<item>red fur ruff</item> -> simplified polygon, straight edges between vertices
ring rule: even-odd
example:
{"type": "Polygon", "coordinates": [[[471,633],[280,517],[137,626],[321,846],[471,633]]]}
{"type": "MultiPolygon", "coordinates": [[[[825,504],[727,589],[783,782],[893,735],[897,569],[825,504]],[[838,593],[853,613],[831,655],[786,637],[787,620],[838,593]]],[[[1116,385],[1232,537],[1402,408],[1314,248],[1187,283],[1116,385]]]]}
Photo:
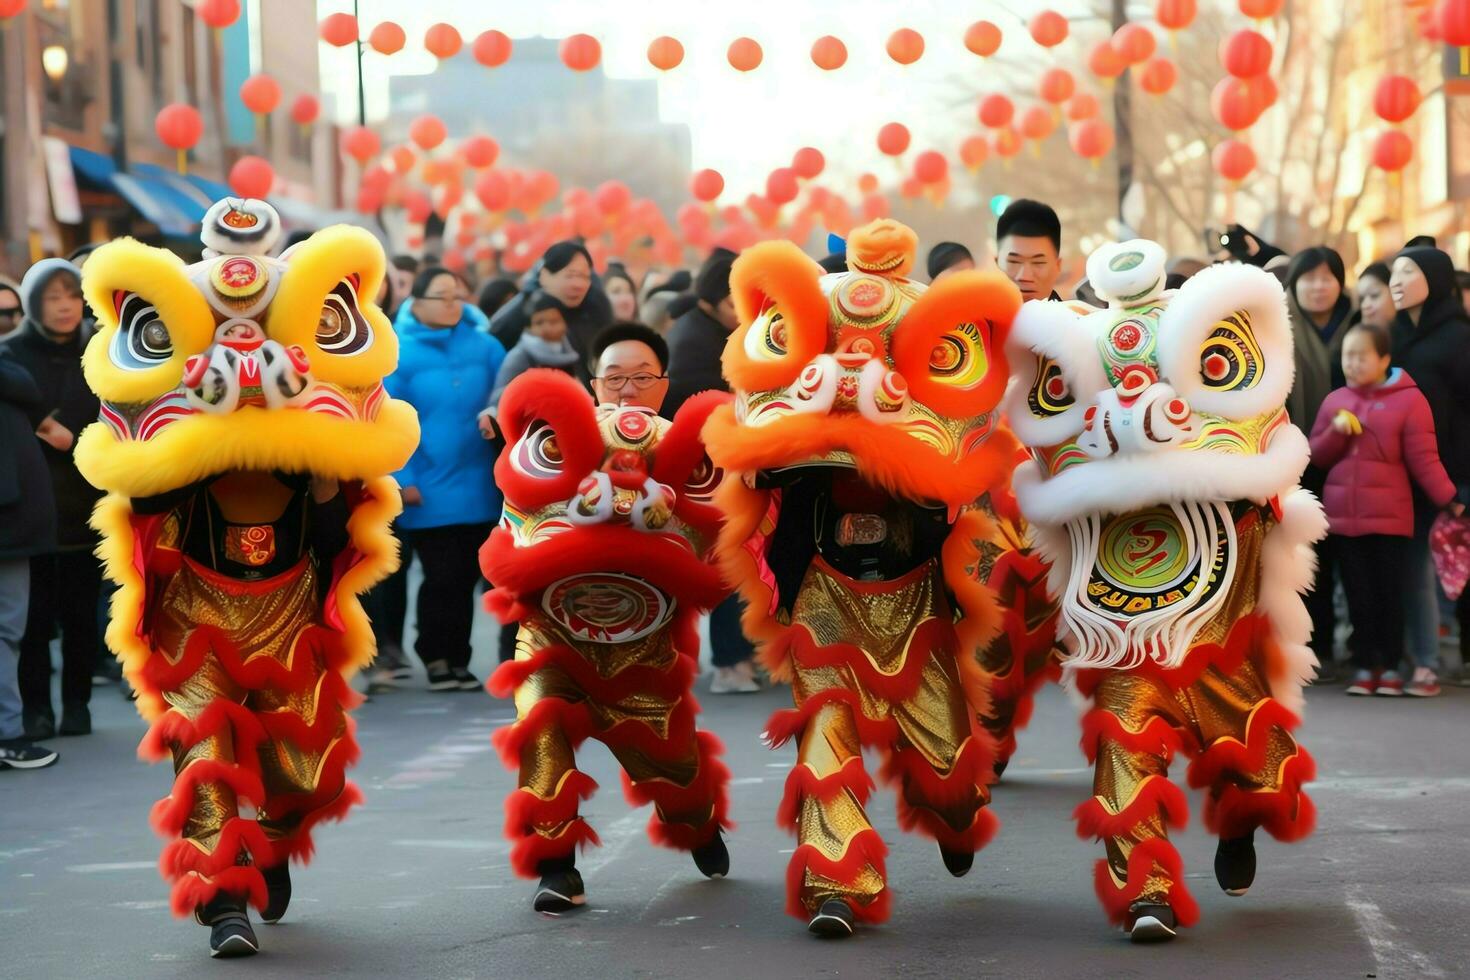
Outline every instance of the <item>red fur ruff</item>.
{"type": "Polygon", "coordinates": [[[720,757],[725,749],[714,733],[700,731],[695,733],[699,761],[696,775],[688,786],[681,787],[662,779],[636,783],[624,772],[622,778],[625,797],[632,806],[642,806],[652,802],[657,808],[650,818],[647,829],[650,840],[657,845],[679,850],[690,851],[709,842],[717,831],[733,829],[734,825],[728,818],[729,804],[727,789],[730,773],[720,757]],[[658,812],[676,814],[699,810],[707,806],[711,808],[711,817],[699,826],[662,820],[658,812]]]}
{"type": "Polygon", "coordinates": [[[808,765],[800,763],[794,766],[788,775],[777,815],[777,826],[795,833],[803,798],[811,795],[824,802],[829,802],[845,791],[851,792],[860,805],[865,805],[875,785],[865,768],[861,755],[853,755],[837,771],[819,778],[808,765]]]}
{"type": "Polygon", "coordinates": [[[1224,839],[1243,836],[1257,827],[1263,828],[1276,839],[1285,842],[1300,840],[1310,834],[1315,826],[1315,808],[1310,798],[1301,791],[1301,786],[1315,777],[1315,763],[1304,750],[1300,750],[1283,765],[1280,787],[1274,791],[1251,792],[1234,785],[1226,785],[1217,798],[1213,794],[1207,801],[1204,816],[1206,827],[1224,839]]]}
{"type": "Polygon", "coordinates": [[[559,837],[552,839],[533,833],[514,842],[510,854],[510,865],[514,873],[521,877],[533,879],[539,877],[538,866],[542,861],[568,857],[580,850],[600,845],[600,838],[585,820],[578,818],[559,837]]]}
{"type": "Polygon", "coordinates": [[[167,881],[176,882],[190,874],[212,878],[239,864],[242,854],[248,854],[251,864],[262,867],[272,864],[273,847],[261,826],[254,820],[236,817],[226,821],[214,849],[207,853],[188,840],[172,840],[161,852],[158,865],[161,876],[167,881]]]}
{"type": "MultiPolygon", "coordinates": [[[[559,854],[548,853],[534,840],[541,839],[533,829],[536,824],[552,825],[576,819],[580,803],[594,795],[598,784],[587,774],[574,770],[568,774],[555,796],[545,800],[521,788],[514,789],[505,800],[505,836],[513,842],[512,869],[520,877],[536,877],[536,864],[548,857],[564,856],[571,853],[577,843],[597,844],[597,837],[583,821],[578,821],[585,833],[577,829],[571,845],[559,854]]],[[[563,845],[568,838],[562,837],[563,845]]],[[[548,846],[554,842],[545,841],[548,846]]]]}
{"type": "MultiPolygon", "coordinates": [[[[815,873],[843,884],[855,883],[866,865],[870,865],[886,880],[886,848],[876,830],[868,827],[853,836],[843,857],[835,861],[828,858],[814,845],[804,844],[796,847],[787,870],[787,914],[804,921],[811,915],[801,901],[801,891],[807,868],[815,873]]],[[[873,901],[867,905],[851,902],[855,920],[872,924],[882,923],[889,917],[891,902],[891,889],[885,887],[873,901]]]]}
{"type": "Polygon", "coordinates": [[[1174,912],[1180,926],[1192,926],[1198,921],[1199,907],[1183,882],[1183,866],[1177,851],[1166,838],[1156,837],[1139,842],[1129,855],[1127,879],[1122,888],[1115,887],[1107,860],[1096,862],[1094,879],[1096,893],[1111,923],[1122,925],[1129,907],[1140,895],[1156,864],[1171,881],[1166,901],[1174,912]]]}
{"type": "Polygon", "coordinates": [[[1194,788],[1213,787],[1233,773],[1257,773],[1265,764],[1272,729],[1277,727],[1291,733],[1298,725],[1300,719],[1274,699],[1268,697],[1259,702],[1253,709],[1245,725],[1245,742],[1228,736],[1217,739],[1202,752],[1190,765],[1187,772],[1187,783],[1194,788]]]}
{"type": "Polygon", "coordinates": [[[843,703],[849,705],[862,746],[883,746],[892,744],[898,734],[897,723],[891,719],[871,719],[861,712],[861,700],[855,692],[842,688],[833,688],[818,692],[810,697],[798,708],[776,710],[768,720],[763,738],[770,748],[778,748],[803,731],[811,718],[828,704],[843,703]]]}
{"type": "Polygon", "coordinates": [[[1183,792],[1165,776],[1153,775],[1145,779],[1132,797],[1119,812],[1113,814],[1100,798],[1094,796],[1077,807],[1072,815],[1078,824],[1077,835],[1085,840],[1127,835],[1142,822],[1156,815],[1161,816],[1168,825],[1177,829],[1185,827],[1188,817],[1188,804],[1183,792]]]}
{"type": "Polygon", "coordinates": [[[171,894],[171,909],[177,917],[186,917],[192,915],[196,908],[209,902],[221,893],[244,896],[250,905],[263,910],[268,903],[268,895],[264,879],[260,869],[252,866],[235,866],[227,869],[208,879],[191,874],[179,879],[173,887],[171,894]]]}
{"type": "Polygon", "coordinates": [[[910,747],[898,747],[887,753],[879,775],[885,782],[902,789],[904,794],[937,806],[948,806],[982,794],[983,788],[993,781],[993,754],[989,735],[976,731],[961,747],[948,774],[939,774],[918,750],[910,747]]]}
{"type": "Polygon", "coordinates": [[[695,656],[679,655],[667,669],[634,664],[611,677],[603,677],[588,659],[570,647],[557,645],[534,651],[530,656],[502,663],[491,676],[486,686],[489,692],[498,697],[513,697],[515,689],[535,673],[545,668],[556,668],[568,674],[576,686],[606,703],[618,701],[633,694],[645,692],[674,702],[690,690],[699,670],[695,656]]]}
{"type": "MultiPolygon", "coordinates": [[[[1206,669],[1212,666],[1225,674],[1232,674],[1250,655],[1262,663],[1270,664],[1279,654],[1269,618],[1263,613],[1254,613],[1240,619],[1231,627],[1224,644],[1198,643],[1191,648],[1179,666],[1170,668],[1149,660],[1129,669],[1129,673],[1149,678],[1176,691],[1182,690],[1197,681],[1206,669]]],[[[1105,679],[1117,672],[1110,668],[1076,670],[1074,680],[1078,693],[1090,699],[1097,687],[1105,679]]]]}
{"type": "Polygon", "coordinates": [[[956,641],[952,622],[936,618],[924,621],[914,631],[903,666],[894,674],[881,673],[859,647],[845,643],[820,645],[805,626],[795,625],[784,631],[781,636],[767,647],[767,656],[784,659],[789,656],[793,662],[807,668],[837,666],[851,669],[856,678],[870,693],[886,701],[899,702],[909,699],[918,690],[930,651],[938,651],[943,656],[953,656],[956,641]]]}
{"type": "Polygon", "coordinates": [[[1101,708],[1088,711],[1081,720],[1082,733],[1081,748],[1089,764],[1095,762],[1101,740],[1106,739],[1119,744],[1130,751],[1146,753],[1162,757],[1167,764],[1181,747],[1184,736],[1160,716],[1151,716],[1139,732],[1131,732],[1114,713],[1101,708]]]}
{"type": "Polygon", "coordinates": [[[176,837],[181,833],[195,804],[195,789],[200,784],[214,782],[223,783],[231,789],[238,799],[257,806],[266,798],[259,771],[234,763],[209,759],[200,759],[185,767],[177,776],[169,795],[155,803],[149,818],[156,831],[163,837],[176,837]]]}

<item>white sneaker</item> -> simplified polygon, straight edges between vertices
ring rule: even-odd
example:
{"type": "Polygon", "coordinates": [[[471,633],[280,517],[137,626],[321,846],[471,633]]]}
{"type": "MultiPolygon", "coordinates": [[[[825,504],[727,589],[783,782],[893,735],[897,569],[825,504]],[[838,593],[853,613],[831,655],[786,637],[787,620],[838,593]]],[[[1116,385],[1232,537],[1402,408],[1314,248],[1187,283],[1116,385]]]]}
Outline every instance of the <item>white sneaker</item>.
{"type": "Polygon", "coordinates": [[[713,694],[756,693],[760,691],[760,687],[753,678],[736,668],[730,667],[716,667],[714,671],[709,691],[713,694]]]}

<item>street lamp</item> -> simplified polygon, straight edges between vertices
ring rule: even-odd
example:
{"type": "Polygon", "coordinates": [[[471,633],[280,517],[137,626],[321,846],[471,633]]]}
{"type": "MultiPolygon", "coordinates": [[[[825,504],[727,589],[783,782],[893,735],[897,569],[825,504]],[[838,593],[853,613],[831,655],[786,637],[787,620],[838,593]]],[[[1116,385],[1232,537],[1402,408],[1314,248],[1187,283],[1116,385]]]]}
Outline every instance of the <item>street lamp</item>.
{"type": "Polygon", "coordinates": [[[69,57],[65,48],[61,45],[53,44],[43,49],[41,56],[43,71],[52,82],[60,82],[67,72],[69,57]]]}

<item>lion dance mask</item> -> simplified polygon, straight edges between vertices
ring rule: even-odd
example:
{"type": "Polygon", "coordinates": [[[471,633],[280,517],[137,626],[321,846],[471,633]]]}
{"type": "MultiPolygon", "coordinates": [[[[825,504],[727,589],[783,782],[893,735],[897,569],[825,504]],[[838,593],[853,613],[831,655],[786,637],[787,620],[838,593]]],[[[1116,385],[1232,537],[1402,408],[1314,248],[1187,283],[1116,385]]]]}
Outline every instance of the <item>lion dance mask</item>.
{"type": "Polygon", "coordinates": [[[1088,261],[1089,279],[1110,307],[1085,313],[1058,302],[1027,304],[1016,320],[1010,359],[1016,374],[1007,402],[1008,419],[1035,458],[1016,472],[1015,492],[1052,566],[1052,587],[1060,597],[1067,681],[1091,702],[1082,722],[1084,752],[1095,765],[1094,796],[1076,812],[1081,836],[1101,838],[1108,854],[1096,869],[1096,888],[1108,915],[1138,938],[1166,938],[1198,917],[1165,826],[1185,821],[1186,799],[1168,779],[1168,764],[1178,750],[1190,755],[1187,783],[1207,791],[1205,824],[1221,838],[1215,866],[1219,882],[1230,894],[1242,894],[1254,875],[1253,832],[1262,826],[1279,840],[1296,840],[1311,831],[1314,809],[1299,787],[1313,777],[1313,762],[1291,736],[1315,660],[1305,644],[1311,626],[1299,594],[1311,587],[1311,544],[1326,531],[1320,505],[1297,484],[1309,457],[1308,443],[1282,410],[1293,376],[1292,340],[1281,287],[1268,272],[1234,263],[1205,269],[1174,292],[1163,292],[1165,253],[1153,242],[1133,241],[1100,249],[1088,261]]]}
{"type": "Polygon", "coordinates": [[[513,871],[526,878],[570,871],[577,847],[597,843],[597,835],[577,810],[598,784],[575,766],[575,748],[589,736],[604,742],[623,766],[625,795],[632,805],[654,804],[647,832],[654,843],[700,854],[708,847],[724,853],[719,831],[726,826],[728,774],[717,737],[696,729],[697,704],[690,691],[698,669],[697,617],[727,594],[710,556],[721,519],[711,500],[721,474],[711,465],[698,436],[708,414],[725,396],[712,392],[688,400],[671,423],[642,407],[595,405],[581,385],[560,371],[533,369],[511,382],[497,415],[507,444],[496,465],[496,482],[505,495],[504,516],[481,550],[482,569],[495,586],[486,603],[503,621],[519,623],[516,658],[499,668],[488,685],[493,694],[514,697],[518,719],[493,739],[507,767],[519,771],[518,786],[505,801],[513,871]]]}
{"type": "Polygon", "coordinates": [[[103,246],[88,260],[82,286],[102,326],[84,353],[85,378],[101,399],[101,420],[84,430],[75,455],[83,475],[107,493],[93,514],[109,576],[118,584],[107,638],[137,694],[138,710],[151,725],[139,753],[150,760],[172,755],[176,773],[172,792],[153,809],[153,823],[170,841],[159,861],[179,915],[191,913],[223,893],[267,905],[262,870],[311,855],[313,825],[340,816],[361,797],[343,773],[358,753],[347,711],[357,701],[346,679],[373,657],[372,633],[356,596],[396,566],[396,548],[387,528],[400,503],[390,473],[404,463],[418,440],[413,408],[388,398],[380,382],[396,365],[396,338],[372,300],[384,275],[384,254],[375,239],[362,230],[338,226],[319,232],[278,259],[266,256],[281,231],[275,211],[260,201],[226,199],[211,207],[203,222],[204,259],[188,267],[169,252],[126,239],[103,246]],[[321,504],[308,488],[313,478],[341,481],[337,495],[321,504]]]}
{"type": "Polygon", "coordinates": [[[873,783],[863,768],[862,748],[876,745],[886,754],[882,777],[898,787],[900,825],[937,839],[951,872],[960,876],[997,826],[986,806],[998,756],[1051,650],[1041,566],[1029,553],[1006,486],[1020,447],[997,420],[1007,375],[1001,343],[1021,300],[1015,288],[999,273],[961,272],[927,288],[906,278],[916,244],[912,230],[881,220],[855,231],[848,245],[848,272],[829,275],[790,243],[774,242],[749,248],[735,263],[730,286],[741,324],[730,336],[722,361],[736,401],[713,414],[704,434],[714,461],[730,473],[718,499],[727,521],[720,542],[721,561],[746,602],[744,625],[773,676],[792,683],[795,708],[774,715],[766,733],[773,746],[798,738],[798,761],[787,781],[777,820],[799,839],[788,872],[788,912],[822,934],[847,935],[854,921],[881,922],[889,911],[884,845],[864,812],[873,783]]]}

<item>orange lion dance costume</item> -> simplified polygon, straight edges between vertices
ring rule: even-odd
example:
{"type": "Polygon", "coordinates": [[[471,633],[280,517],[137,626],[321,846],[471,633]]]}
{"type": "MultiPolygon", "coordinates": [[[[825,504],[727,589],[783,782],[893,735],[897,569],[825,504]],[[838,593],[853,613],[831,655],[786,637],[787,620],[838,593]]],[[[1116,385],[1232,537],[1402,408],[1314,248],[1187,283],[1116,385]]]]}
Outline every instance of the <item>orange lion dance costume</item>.
{"type": "Polygon", "coordinates": [[[153,810],[153,824],[168,839],[159,867],[172,886],[172,909],[215,925],[214,955],[254,953],[244,900],[275,922],[289,897],[288,858],[309,859],[315,824],[342,816],[361,796],[343,774],[358,753],[347,711],[358,702],[347,680],[373,656],[372,633],[356,596],[396,567],[396,546],[387,527],[400,506],[397,488],[389,476],[411,454],[419,433],[413,408],[388,398],[380,382],[396,365],[396,339],[387,319],[371,302],[385,271],[382,249],[370,234],[347,226],[323,230],[278,259],[267,256],[281,229],[275,211],[262,202],[226,199],[204,218],[204,260],[188,267],[169,252],[124,239],[101,247],[87,263],[83,289],[102,326],[84,353],[86,378],[101,400],[101,420],[83,432],[75,456],[88,480],[109,492],[94,511],[108,574],[118,585],[107,635],[151,727],[139,751],[148,760],[173,756],[175,787],[153,810]],[[218,935],[225,918],[234,933],[218,935]]]}
{"type": "Polygon", "coordinates": [[[1203,820],[1220,838],[1215,864],[1216,881],[1231,895],[1244,894],[1255,874],[1254,830],[1261,826],[1281,841],[1297,840],[1311,831],[1315,812],[1300,787],[1314,776],[1312,759],[1294,740],[1304,685],[1317,664],[1306,644],[1311,624],[1299,595],[1312,585],[1311,543],[1327,530],[1320,505],[1297,484],[1310,455],[1306,438],[1288,422],[1283,406],[1293,378],[1292,337],[1280,283],[1261,269],[1234,264],[1210,267],[1173,292],[1164,292],[1165,256],[1158,244],[1141,240],[1106,246],[1089,257],[1087,277],[1110,308],[1083,312],[1063,303],[1028,303],[1016,319],[1010,359],[1017,373],[1007,401],[1008,419],[1036,457],[1016,473],[1016,493],[1052,566],[1052,583],[1060,597],[1067,683],[1091,702],[1082,720],[1084,753],[1095,766],[1094,796],[1076,810],[1079,834],[1103,840],[1107,856],[1096,868],[1096,890],[1109,916],[1138,941],[1169,939],[1199,915],[1166,828],[1187,818],[1185,797],[1168,779],[1169,760],[1181,750],[1191,758],[1186,781],[1208,793],[1203,820]]]}
{"type": "Polygon", "coordinates": [[[670,424],[645,407],[594,405],[584,388],[563,372],[533,368],[506,389],[497,418],[507,443],[496,465],[496,482],[505,495],[504,516],[481,550],[482,569],[496,586],[486,605],[504,621],[520,623],[516,658],[498,668],[487,686],[497,696],[514,696],[518,720],[495,734],[495,743],[506,766],[519,771],[519,785],[506,800],[506,835],[512,842],[511,865],[519,876],[543,879],[533,905],[539,912],[563,912],[584,902],[583,883],[573,864],[577,847],[599,842],[596,834],[577,809],[598,785],[575,767],[575,748],[589,736],[607,744],[624,769],[624,792],[631,805],[654,804],[647,832],[653,843],[691,852],[700,871],[713,878],[728,873],[728,856],[720,834],[728,826],[727,771],[718,738],[695,727],[698,705],[690,691],[698,670],[697,618],[728,594],[710,557],[721,517],[710,501],[721,476],[706,456],[699,432],[711,410],[728,396],[710,392],[687,401],[670,424]]]}
{"type": "Polygon", "coordinates": [[[773,676],[792,683],[795,708],[776,713],[766,733],[774,746],[798,738],[798,763],[789,776],[777,820],[799,839],[788,872],[788,910],[820,935],[849,936],[856,921],[881,923],[889,912],[884,845],[863,811],[873,784],[862,763],[864,745],[884,751],[883,778],[898,787],[900,824],[935,839],[952,874],[963,875],[997,826],[986,807],[1002,740],[1013,723],[1051,649],[1044,602],[1031,609],[1017,577],[1043,583],[1005,489],[1019,449],[995,412],[1007,382],[1002,343],[1021,299],[1013,285],[998,273],[961,272],[927,288],[906,278],[917,245],[912,230],[880,220],[854,232],[848,244],[848,273],[827,275],[794,245],[778,241],[752,247],[736,261],[730,286],[742,326],[731,334],[722,361],[736,401],[715,411],[704,431],[711,455],[729,474],[717,499],[727,518],[719,549],[729,580],[738,582],[747,606],[743,623],[773,676]],[[999,580],[1011,582],[1009,608],[996,601],[999,580]],[[992,704],[991,687],[1005,686],[1005,704],[992,704]]]}

